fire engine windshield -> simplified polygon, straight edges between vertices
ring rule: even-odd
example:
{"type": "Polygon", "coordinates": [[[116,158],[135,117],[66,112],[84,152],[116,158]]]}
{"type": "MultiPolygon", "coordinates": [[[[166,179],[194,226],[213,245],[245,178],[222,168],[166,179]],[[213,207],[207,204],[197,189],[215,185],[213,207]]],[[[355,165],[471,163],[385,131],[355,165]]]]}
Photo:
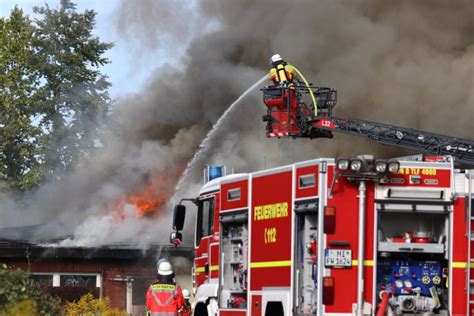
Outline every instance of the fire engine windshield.
{"type": "Polygon", "coordinates": [[[213,226],[214,204],[214,198],[210,198],[212,199],[203,200],[199,202],[198,211],[196,231],[196,245],[199,245],[201,239],[212,234],[213,226]]]}

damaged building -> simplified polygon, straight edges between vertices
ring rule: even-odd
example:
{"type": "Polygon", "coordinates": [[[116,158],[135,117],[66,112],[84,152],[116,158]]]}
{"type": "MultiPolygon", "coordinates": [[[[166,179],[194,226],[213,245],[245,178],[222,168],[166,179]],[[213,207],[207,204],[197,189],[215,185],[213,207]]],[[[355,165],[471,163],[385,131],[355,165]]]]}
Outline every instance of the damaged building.
{"type": "Polygon", "coordinates": [[[39,225],[0,229],[0,263],[6,264],[11,268],[19,268],[30,272],[33,278],[49,293],[67,301],[77,301],[83,294],[92,293],[95,298],[109,297],[112,306],[125,310],[131,315],[143,315],[145,308],[145,297],[148,286],[155,280],[157,258],[162,257],[170,258],[174,265],[178,283],[184,288],[191,289],[191,273],[192,251],[191,247],[181,247],[177,248],[169,245],[151,244],[144,248],[123,244],[113,244],[96,247],[61,247],[51,246],[58,240],[50,240],[42,235],[41,242],[32,242],[30,238],[40,229],[39,225]]]}

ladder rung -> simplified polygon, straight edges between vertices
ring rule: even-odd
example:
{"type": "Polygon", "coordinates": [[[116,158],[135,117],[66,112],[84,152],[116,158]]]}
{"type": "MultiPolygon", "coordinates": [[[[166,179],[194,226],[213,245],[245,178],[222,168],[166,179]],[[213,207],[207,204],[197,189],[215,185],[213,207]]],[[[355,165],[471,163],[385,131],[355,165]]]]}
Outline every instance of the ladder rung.
{"type": "Polygon", "coordinates": [[[469,303],[470,304],[474,304],[474,300],[470,300],[469,303]]]}

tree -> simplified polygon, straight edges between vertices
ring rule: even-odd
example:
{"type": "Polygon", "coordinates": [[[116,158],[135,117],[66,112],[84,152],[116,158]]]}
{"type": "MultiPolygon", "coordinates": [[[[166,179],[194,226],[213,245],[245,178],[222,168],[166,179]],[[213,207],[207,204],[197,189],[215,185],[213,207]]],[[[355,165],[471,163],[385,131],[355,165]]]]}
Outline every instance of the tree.
{"type": "Polygon", "coordinates": [[[40,59],[39,70],[44,80],[44,84],[41,89],[43,98],[41,108],[44,115],[41,119],[41,127],[46,131],[48,147],[45,157],[46,166],[50,171],[57,170],[64,171],[73,169],[79,157],[90,155],[94,148],[96,139],[99,129],[99,118],[105,115],[111,102],[107,90],[110,85],[105,76],[101,74],[99,68],[110,61],[102,55],[112,47],[111,43],[102,42],[92,34],[95,24],[96,13],[92,10],[87,10],[83,13],[76,12],[76,5],[69,0],[61,0],[60,9],[51,9],[47,4],[43,7],[35,7],[33,11],[39,16],[35,21],[34,30],[35,48],[40,59]]]}
{"type": "Polygon", "coordinates": [[[40,75],[35,69],[36,59],[32,45],[33,37],[33,31],[30,22],[20,9],[16,7],[11,13],[9,19],[0,18],[0,125],[0,191],[25,190],[37,185],[41,181],[42,175],[40,163],[41,155],[40,146],[42,131],[32,120],[38,115],[37,100],[40,75]]]}
{"type": "Polygon", "coordinates": [[[101,74],[100,67],[109,62],[103,55],[113,44],[101,42],[93,33],[96,13],[91,9],[79,14],[71,0],[62,0],[59,9],[52,9],[47,5],[34,8],[36,16],[34,23],[30,21],[18,7],[13,10],[9,19],[0,18],[0,191],[25,191],[38,185],[42,180],[60,174],[53,171],[67,171],[73,169],[80,157],[89,156],[95,148],[103,119],[111,102],[108,91],[110,85],[105,76],[101,74]]]}

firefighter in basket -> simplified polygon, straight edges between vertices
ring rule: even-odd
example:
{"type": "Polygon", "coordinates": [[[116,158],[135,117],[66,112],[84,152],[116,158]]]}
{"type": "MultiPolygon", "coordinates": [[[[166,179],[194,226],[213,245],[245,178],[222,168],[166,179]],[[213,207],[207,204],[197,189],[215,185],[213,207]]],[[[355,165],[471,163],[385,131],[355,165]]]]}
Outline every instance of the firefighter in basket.
{"type": "Polygon", "coordinates": [[[178,315],[178,311],[184,307],[184,299],[181,288],[174,280],[175,275],[173,271],[172,266],[168,260],[164,259],[160,259],[157,264],[157,281],[149,287],[146,297],[146,306],[149,311],[148,315],[155,316],[167,316],[178,315]]]}
{"type": "Polygon", "coordinates": [[[274,54],[270,60],[271,68],[268,74],[268,78],[273,81],[275,88],[271,88],[271,92],[274,96],[274,103],[272,105],[277,107],[278,111],[289,112],[288,117],[286,116],[281,120],[284,125],[289,127],[295,125],[296,116],[298,107],[298,99],[296,95],[296,89],[295,85],[296,75],[295,67],[284,61],[279,54],[274,54]]]}
{"type": "Polygon", "coordinates": [[[269,79],[273,81],[274,85],[280,87],[284,87],[295,86],[293,81],[296,75],[295,67],[285,62],[279,54],[276,54],[271,57],[271,65],[272,67],[269,72],[269,79]]]}
{"type": "Polygon", "coordinates": [[[299,70],[294,66],[285,62],[279,54],[274,54],[271,58],[270,63],[272,67],[269,72],[268,76],[270,80],[272,80],[275,87],[281,88],[286,91],[289,90],[290,92],[290,102],[292,110],[296,109],[299,101],[296,95],[297,86],[302,86],[306,87],[311,97],[313,111],[314,111],[313,115],[317,115],[317,106],[316,99],[310,84],[299,70]]]}
{"type": "MultiPolygon", "coordinates": [[[[316,88],[313,87],[296,67],[287,63],[278,53],[271,57],[271,68],[268,75],[269,79],[273,82],[273,86],[264,88],[264,101],[267,108],[267,115],[263,116],[263,121],[267,121],[267,136],[300,136],[307,132],[306,125],[307,119],[318,115],[318,107],[316,97],[314,92],[316,88]],[[309,96],[310,100],[304,100],[304,96],[309,96]]],[[[314,137],[327,137],[328,132],[323,132],[316,135],[310,134],[314,137]]]]}

